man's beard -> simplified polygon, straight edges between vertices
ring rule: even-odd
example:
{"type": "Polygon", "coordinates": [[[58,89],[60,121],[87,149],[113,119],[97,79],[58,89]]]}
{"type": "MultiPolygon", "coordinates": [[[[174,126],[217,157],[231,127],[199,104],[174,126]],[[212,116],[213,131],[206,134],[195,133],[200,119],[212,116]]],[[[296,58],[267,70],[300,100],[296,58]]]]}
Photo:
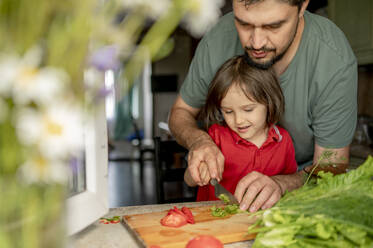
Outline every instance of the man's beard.
{"type": "Polygon", "coordinates": [[[295,31],[292,38],[289,43],[283,51],[278,55],[266,62],[262,63],[255,62],[249,55],[247,51],[259,51],[274,52],[277,50],[274,48],[268,48],[264,47],[259,49],[255,49],[252,47],[245,47],[245,54],[244,58],[246,62],[250,65],[260,69],[266,70],[272,66],[277,62],[281,60],[288,50],[293,42],[295,38],[297,31],[299,22],[299,18],[298,18],[295,31]]]}

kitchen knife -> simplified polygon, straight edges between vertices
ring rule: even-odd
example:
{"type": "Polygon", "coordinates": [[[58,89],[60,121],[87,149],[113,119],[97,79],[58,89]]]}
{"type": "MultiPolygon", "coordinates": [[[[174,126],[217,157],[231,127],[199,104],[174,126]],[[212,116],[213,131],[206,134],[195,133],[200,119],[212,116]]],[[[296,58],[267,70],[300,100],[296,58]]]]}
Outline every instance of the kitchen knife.
{"type": "Polygon", "coordinates": [[[229,200],[229,204],[238,204],[239,206],[239,203],[235,197],[226,189],[219,183],[218,182],[214,177],[210,182],[211,185],[214,186],[215,193],[215,197],[219,198],[220,195],[223,194],[227,196],[229,200]]]}

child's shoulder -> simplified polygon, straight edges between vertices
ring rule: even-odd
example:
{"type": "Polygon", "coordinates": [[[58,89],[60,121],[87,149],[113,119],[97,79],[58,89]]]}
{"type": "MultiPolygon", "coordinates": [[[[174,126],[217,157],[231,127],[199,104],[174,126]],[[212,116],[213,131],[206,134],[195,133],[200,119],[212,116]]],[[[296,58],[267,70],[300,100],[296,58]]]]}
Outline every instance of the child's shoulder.
{"type": "Polygon", "coordinates": [[[231,132],[232,132],[227,126],[216,124],[214,124],[210,126],[208,130],[208,133],[210,136],[218,146],[220,145],[223,140],[226,143],[233,140],[233,136],[231,132]]]}
{"type": "Polygon", "coordinates": [[[211,130],[217,130],[223,127],[224,126],[222,126],[218,124],[212,124],[209,128],[208,130],[210,131],[211,130]]]}
{"type": "Polygon", "coordinates": [[[276,125],[272,126],[279,131],[279,134],[283,137],[281,138],[287,139],[291,139],[291,137],[287,130],[284,128],[280,126],[276,125]]]}
{"type": "Polygon", "coordinates": [[[281,134],[288,134],[288,131],[284,128],[278,125],[274,125],[274,127],[278,127],[277,128],[281,134]]]}
{"type": "Polygon", "coordinates": [[[211,131],[226,132],[230,130],[227,126],[218,124],[214,124],[210,126],[208,130],[211,131]]]}
{"type": "Polygon", "coordinates": [[[214,124],[209,127],[208,132],[211,134],[220,135],[218,136],[223,136],[227,134],[231,134],[231,132],[232,132],[230,128],[224,125],[216,124],[214,124]]]}

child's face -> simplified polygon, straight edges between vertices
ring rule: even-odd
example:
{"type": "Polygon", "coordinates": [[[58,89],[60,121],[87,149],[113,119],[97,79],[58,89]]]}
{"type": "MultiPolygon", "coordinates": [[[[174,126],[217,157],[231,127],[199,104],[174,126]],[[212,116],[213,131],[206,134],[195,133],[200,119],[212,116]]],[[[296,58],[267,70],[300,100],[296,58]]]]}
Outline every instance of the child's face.
{"type": "Polygon", "coordinates": [[[255,144],[259,147],[265,140],[267,136],[267,126],[266,122],[267,114],[267,107],[264,105],[257,102],[254,102],[248,99],[242,90],[237,84],[233,84],[229,89],[226,95],[222,100],[221,105],[221,110],[225,120],[226,124],[242,138],[255,144]]]}

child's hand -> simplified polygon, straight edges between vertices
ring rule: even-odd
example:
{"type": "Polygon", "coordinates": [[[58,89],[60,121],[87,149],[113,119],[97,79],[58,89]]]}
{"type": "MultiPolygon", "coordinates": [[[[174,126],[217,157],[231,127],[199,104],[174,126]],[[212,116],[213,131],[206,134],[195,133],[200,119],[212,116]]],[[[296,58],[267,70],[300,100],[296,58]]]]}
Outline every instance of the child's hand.
{"type": "Polygon", "coordinates": [[[210,183],[211,178],[208,168],[207,164],[204,162],[202,162],[199,167],[198,169],[199,169],[200,178],[201,178],[202,185],[206,185],[210,183]]]}

